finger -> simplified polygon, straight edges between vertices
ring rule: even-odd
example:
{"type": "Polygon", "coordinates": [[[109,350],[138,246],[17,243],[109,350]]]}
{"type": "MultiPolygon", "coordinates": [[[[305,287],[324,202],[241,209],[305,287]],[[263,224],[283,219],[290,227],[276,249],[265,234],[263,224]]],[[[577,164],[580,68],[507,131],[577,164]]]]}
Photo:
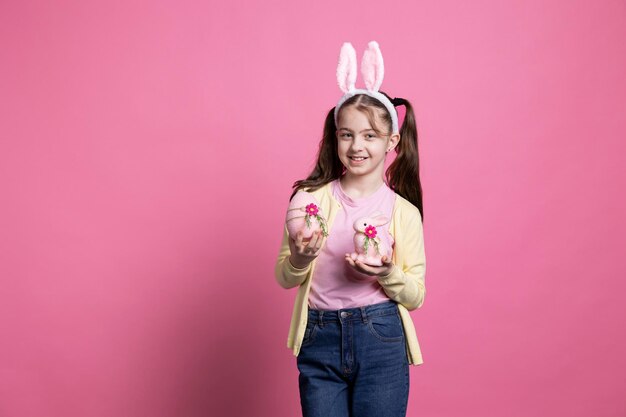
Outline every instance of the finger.
{"type": "Polygon", "coordinates": [[[358,259],[354,261],[355,265],[356,266],[358,270],[363,271],[363,265],[358,259]]]}
{"type": "Polygon", "coordinates": [[[320,235],[319,231],[315,231],[317,232],[314,232],[311,240],[309,243],[309,247],[314,250],[316,249],[317,244],[320,239],[320,235]]]}
{"type": "Polygon", "coordinates": [[[320,233],[317,231],[313,233],[313,234],[307,248],[307,252],[311,254],[311,255],[315,255],[319,248],[318,242],[319,243],[321,239],[320,237],[320,233]]]}
{"type": "Polygon", "coordinates": [[[323,235],[322,237],[322,232],[323,231],[319,230],[315,233],[315,240],[312,241],[309,246],[311,249],[311,253],[316,256],[319,254],[319,251],[322,246],[322,242],[324,239],[323,235]]]}
{"type": "Polygon", "coordinates": [[[320,249],[323,245],[324,242],[326,238],[323,236],[321,232],[320,231],[320,236],[315,246],[316,251],[320,249]]]}
{"type": "Polygon", "coordinates": [[[290,250],[290,254],[291,252],[292,254],[297,252],[297,247],[295,245],[295,240],[291,238],[288,241],[290,250]]]}
{"type": "Polygon", "coordinates": [[[303,238],[303,234],[301,231],[297,233],[296,238],[296,244],[299,249],[302,245],[303,238]]]}
{"type": "Polygon", "coordinates": [[[375,273],[372,267],[364,263],[357,260],[356,263],[357,267],[359,271],[368,275],[372,275],[375,273]]]}

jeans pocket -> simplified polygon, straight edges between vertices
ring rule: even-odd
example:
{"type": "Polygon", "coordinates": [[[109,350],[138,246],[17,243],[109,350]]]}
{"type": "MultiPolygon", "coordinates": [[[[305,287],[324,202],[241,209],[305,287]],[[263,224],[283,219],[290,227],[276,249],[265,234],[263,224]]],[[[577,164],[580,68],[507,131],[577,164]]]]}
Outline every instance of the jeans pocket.
{"type": "Polygon", "coordinates": [[[312,344],[315,338],[316,331],[318,327],[317,323],[309,321],[307,324],[304,335],[301,345],[301,347],[304,347],[312,344]]]}
{"type": "Polygon", "coordinates": [[[401,320],[398,313],[391,314],[380,316],[368,317],[367,323],[370,333],[378,339],[385,342],[398,342],[404,340],[404,333],[401,320]]]}

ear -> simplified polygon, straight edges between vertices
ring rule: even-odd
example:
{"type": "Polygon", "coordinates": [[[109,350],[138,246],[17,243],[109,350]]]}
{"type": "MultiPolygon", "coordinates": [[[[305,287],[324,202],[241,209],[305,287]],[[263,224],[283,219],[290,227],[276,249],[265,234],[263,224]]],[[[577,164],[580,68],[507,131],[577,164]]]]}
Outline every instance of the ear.
{"type": "Polygon", "coordinates": [[[378,43],[375,41],[370,41],[361,61],[361,70],[367,89],[371,91],[378,91],[382,83],[384,76],[384,67],[382,55],[378,43]]]}
{"type": "Polygon", "coordinates": [[[385,152],[389,152],[396,148],[400,140],[400,135],[396,133],[391,135],[388,142],[387,147],[388,150],[385,152]]]}
{"type": "Polygon", "coordinates": [[[372,218],[373,222],[373,225],[377,226],[381,226],[388,223],[391,220],[387,218],[387,217],[383,215],[379,215],[379,216],[372,218]]]}
{"type": "Polygon", "coordinates": [[[338,65],[336,74],[339,87],[345,93],[355,88],[356,76],[357,76],[356,61],[356,52],[353,46],[349,42],[345,42],[341,47],[338,65]]]}

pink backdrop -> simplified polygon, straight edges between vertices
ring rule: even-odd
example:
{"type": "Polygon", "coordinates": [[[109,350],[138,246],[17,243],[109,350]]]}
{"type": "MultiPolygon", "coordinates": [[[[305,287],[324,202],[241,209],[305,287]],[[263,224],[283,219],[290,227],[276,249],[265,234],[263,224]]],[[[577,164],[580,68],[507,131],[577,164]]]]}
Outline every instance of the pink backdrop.
{"type": "Polygon", "coordinates": [[[412,312],[426,363],[412,369],[408,416],[624,416],[626,384],[625,244],[626,58],[626,7],[624,1],[457,1],[377,2],[250,2],[126,1],[0,2],[0,213],[0,415],[10,417],[73,416],[299,416],[296,360],[285,346],[295,290],[285,291],[274,282],[273,268],[291,184],[311,170],[325,115],[340,96],[334,75],[341,42],[352,41],[360,57],[369,39],[379,41],[386,62],[385,92],[410,99],[417,110],[424,192],[428,295],[422,309],[412,312]]]}

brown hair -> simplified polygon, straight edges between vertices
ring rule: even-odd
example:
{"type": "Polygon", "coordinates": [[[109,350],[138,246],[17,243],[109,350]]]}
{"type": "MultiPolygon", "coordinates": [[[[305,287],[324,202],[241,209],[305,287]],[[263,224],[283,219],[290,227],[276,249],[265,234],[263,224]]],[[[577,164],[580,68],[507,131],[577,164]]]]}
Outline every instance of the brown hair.
{"type": "MultiPolygon", "coordinates": [[[[419,164],[418,141],[415,118],[412,106],[408,100],[400,98],[394,98],[394,105],[405,105],[406,113],[400,131],[400,140],[395,149],[397,156],[387,170],[385,174],[389,187],[419,209],[423,223],[424,218],[422,198],[422,191],[419,173],[419,164]]],[[[293,186],[294,189],[290,201],[297,191],[305,188],[313,191],[342,176],[344,168],[337,153],[337,141],[333,107],[328,113],[325,120],[323,134],[319,147],[317,161],[313,170],[306,179],[296,181],[293,186]]],[[[371,125],[378,135],[391,134],[391,117],[385,106],[378,100],[370,96],[362,94],[357,94],[344,102],[340,110],[348,106],[352,106],[366,114],[371,125]],[[377,126],[375,108],[382,110],[378,112],[385,126],[384,131],[377,126]]],[[[380,92],[391,100],[388,95],[381,91],[380,92]]]]}

